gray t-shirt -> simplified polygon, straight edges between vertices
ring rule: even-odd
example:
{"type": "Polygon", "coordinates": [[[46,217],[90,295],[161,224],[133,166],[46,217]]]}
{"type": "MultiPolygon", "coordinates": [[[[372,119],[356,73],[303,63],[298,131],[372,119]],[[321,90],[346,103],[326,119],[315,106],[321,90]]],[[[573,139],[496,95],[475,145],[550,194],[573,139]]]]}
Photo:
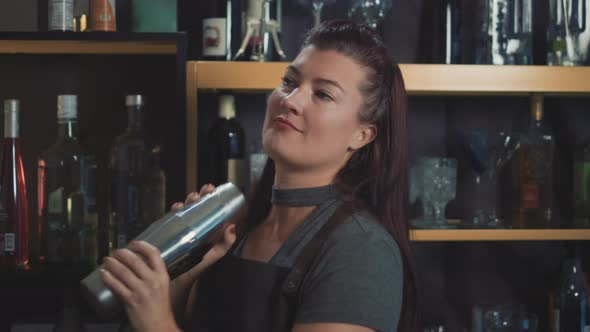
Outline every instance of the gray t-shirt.
{"type": "MultiPolygon", "coordinates": [[[[296,314],[295,323],[344,323],[364,326],[381,332],[395,332],[398,324],[401,308],[403,289],[403,275],[401,254],[396,243],[387,232],[369,213],[360,212],[353,215],[338,225],[322,246],[319,253],[311,263],[309,271],[304,277],[301,286],[301,302],[296,314]]],[[[342,202],[339,198],[329,198],[319,205],[289,237],[271,260],[270,264],[287,267],[292,267],[297,256],[305,246],[328,220],[342,202]]],[[[239,255],[243,242],[236,249],[235,254],[239,255]]]]}

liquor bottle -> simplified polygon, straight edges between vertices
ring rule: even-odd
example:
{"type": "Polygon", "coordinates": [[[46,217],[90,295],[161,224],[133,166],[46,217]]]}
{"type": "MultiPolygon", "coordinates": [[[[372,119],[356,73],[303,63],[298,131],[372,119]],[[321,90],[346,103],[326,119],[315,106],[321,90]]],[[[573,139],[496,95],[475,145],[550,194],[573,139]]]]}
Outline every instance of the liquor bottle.
{"type": "Polygon", "coordinates": [[[91,31],[104,31],[113,32],[117,30],[116,9],[116,0],[90,0],[90,27],[91,31]]]}
{"type": "Polygon", "coordinates": [[[29,232],[26,187],[19,135],[19,100],[8,99],[4,103],[4,118],[5,122],[4,137],[2,144],[2,167],[0,177],[0,267],[6,268],[29,269],[29,232]]]}
{"type": "Polygon", "coordinates": [[[74,31],[74,0],[48,0],[48,31],[74,31]]]}
{"type": "Polygon", "coordinates": [[[142,209],[144,220],[149,224],[161,218],[166,212],[165,196],[166,192],[166,175],[160,167],[160,159],[161,147],[158,145],[151,149],[148,156],[145,178],[143,185],[141,203],[142,201],[142,209]]]}
{"type": "Polygon", "coordinates": [[[578,248],[576,248],[576,254],[570,256],[563,262],[559,288],[558,303],[555,310],[555,325],[559,327],[559,332],[584,332],[588,326],[587,310],[588,294],[585,285],[584,275],[579,257],[578,248]]]}
{"type": "Polygon", "coordinates": [[[144,97],[140,95],[127,95],[126,104],[128,115],[128,126],[124,133],[116,138],[111,150],[109,166],[111,186],[110,190],[111,230],[109,249],[126,247],[127,242],[139,234],[152,220],[144,220],[141,201],[142,186],[145,180],[145,174],[147,158],[147,150],[143,128],[144,104],[144,97]]]}
{"type": "Polygon", "coordinates": [[[541,95],[536,94],[531,97],[531,110],[532,120],[526,132],[520,136],[520,147],[516,152],[512,161],[512,227],[517,228],[547,228],[552,226],[553,155],[554,151],[554,140],[552,134],[543,124],[543,100],[541,95]]]}
{"type": "Polygon", "coordinates": [[[83,263],[88,267],[93,267],[98,259],[97,252],[97,230],[98,224],[96,208],[96,163],[93,157],[86,153],[78,139],[77,104],[77,95],[59,95],[57,105],[57,118],[58,136],[56,142],[47,148],[38,158],[38,222],[40,241],[40,263],[55,264],[83,263]]]}
{"type": "Polygon", "coordinates": [[[581,228],[590,228],[590,143],[575,150],[574,155],[574,181],[573,185],[574,191],[574,227],[581,228]]]}
{"type": "Polygon", "coordinates": [[[207,60],[231,61],[234,54],[242,41],[243,30],[241,16],[242,12],[241,0],[214,0],[209,5],[210,10],[207,16],[203,19],[202,48],[202,57],[207,60]]]}
{"type": "Polygon", "coordinates": [[[244,191],[247,180],[245,154],[245,139],[244,130],[236,119],[235,98],[231,95],[221,95],[219,102],[219,117],[210,129],[208,135],[208,139],[210,150],[210,168],[211,180],[216,186],[226,182],[232,182],[244,191]]]}

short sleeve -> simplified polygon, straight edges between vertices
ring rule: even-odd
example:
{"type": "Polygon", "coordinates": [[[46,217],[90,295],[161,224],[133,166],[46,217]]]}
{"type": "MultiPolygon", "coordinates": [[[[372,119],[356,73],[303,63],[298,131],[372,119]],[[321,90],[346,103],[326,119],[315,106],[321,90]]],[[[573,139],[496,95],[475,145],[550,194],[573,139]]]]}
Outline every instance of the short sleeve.
{"type": "Polygon", "coordinates": [[[313,262],[301,285],[300,304],[297,311],[295,323],[343,323],[364,326],[381,332],[392,332],[396,331],[401,309],[403,286],[403,274],[401,257],[398,246],[388,233],[380,226],[369,220],[353,217],[337,228],[322,247],[313,262]]]}

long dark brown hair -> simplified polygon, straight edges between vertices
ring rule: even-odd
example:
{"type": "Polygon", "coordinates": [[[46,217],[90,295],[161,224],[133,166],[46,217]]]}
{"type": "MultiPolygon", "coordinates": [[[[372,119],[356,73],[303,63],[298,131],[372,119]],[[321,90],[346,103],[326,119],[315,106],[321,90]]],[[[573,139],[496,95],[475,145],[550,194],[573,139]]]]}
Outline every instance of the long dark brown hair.
{"type": "MultiPolygon", "coordinates": [[[[366,81],[361,88],[365,102],[359,113],[359,121],[376,125],[377,136],[373,141],[354,153],[350,160],[338,173],[335,181],[338,187],[368,209],[397,242],[403,258],[404,287],[401,317],[398,326],[398,331],[408,332],[414,331],[417,323],[416,312],[416,291],[414,266],[410,246],[408,218],[408,170],[407,125],[407,97],[401,72],[398,65],[389,58],[386,46],[375,31],[365,26],[348,21],[326,21],[309,32],[302,48],[313,46],[320,50],[333,50],[351,58],[366,69],[367,74],[366,81]]],[[[275,174],[274,162],[269,159],[259,181],[253,190],[249,211],[245,221],[244,230],[253,228],[266,218],[271,208],[270,200],[275,174]]]]}

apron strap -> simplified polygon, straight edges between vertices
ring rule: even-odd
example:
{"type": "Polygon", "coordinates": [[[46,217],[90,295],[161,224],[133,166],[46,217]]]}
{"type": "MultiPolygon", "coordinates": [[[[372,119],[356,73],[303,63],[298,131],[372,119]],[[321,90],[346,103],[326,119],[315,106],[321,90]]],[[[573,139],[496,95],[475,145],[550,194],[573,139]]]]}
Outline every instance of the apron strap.
{"type": "Polygon", "coordinates": [[[296,259],[293,267],[283,283],[282,287],[282,291],[284,295],[291,297],[298,294],[303,278],[309,269],[310,264],[318,254],[320,248],[325,242],[334,229],[355,212],[354,203],[346,201],[340,205],[330,218],[303,249],[296,259]]]}

